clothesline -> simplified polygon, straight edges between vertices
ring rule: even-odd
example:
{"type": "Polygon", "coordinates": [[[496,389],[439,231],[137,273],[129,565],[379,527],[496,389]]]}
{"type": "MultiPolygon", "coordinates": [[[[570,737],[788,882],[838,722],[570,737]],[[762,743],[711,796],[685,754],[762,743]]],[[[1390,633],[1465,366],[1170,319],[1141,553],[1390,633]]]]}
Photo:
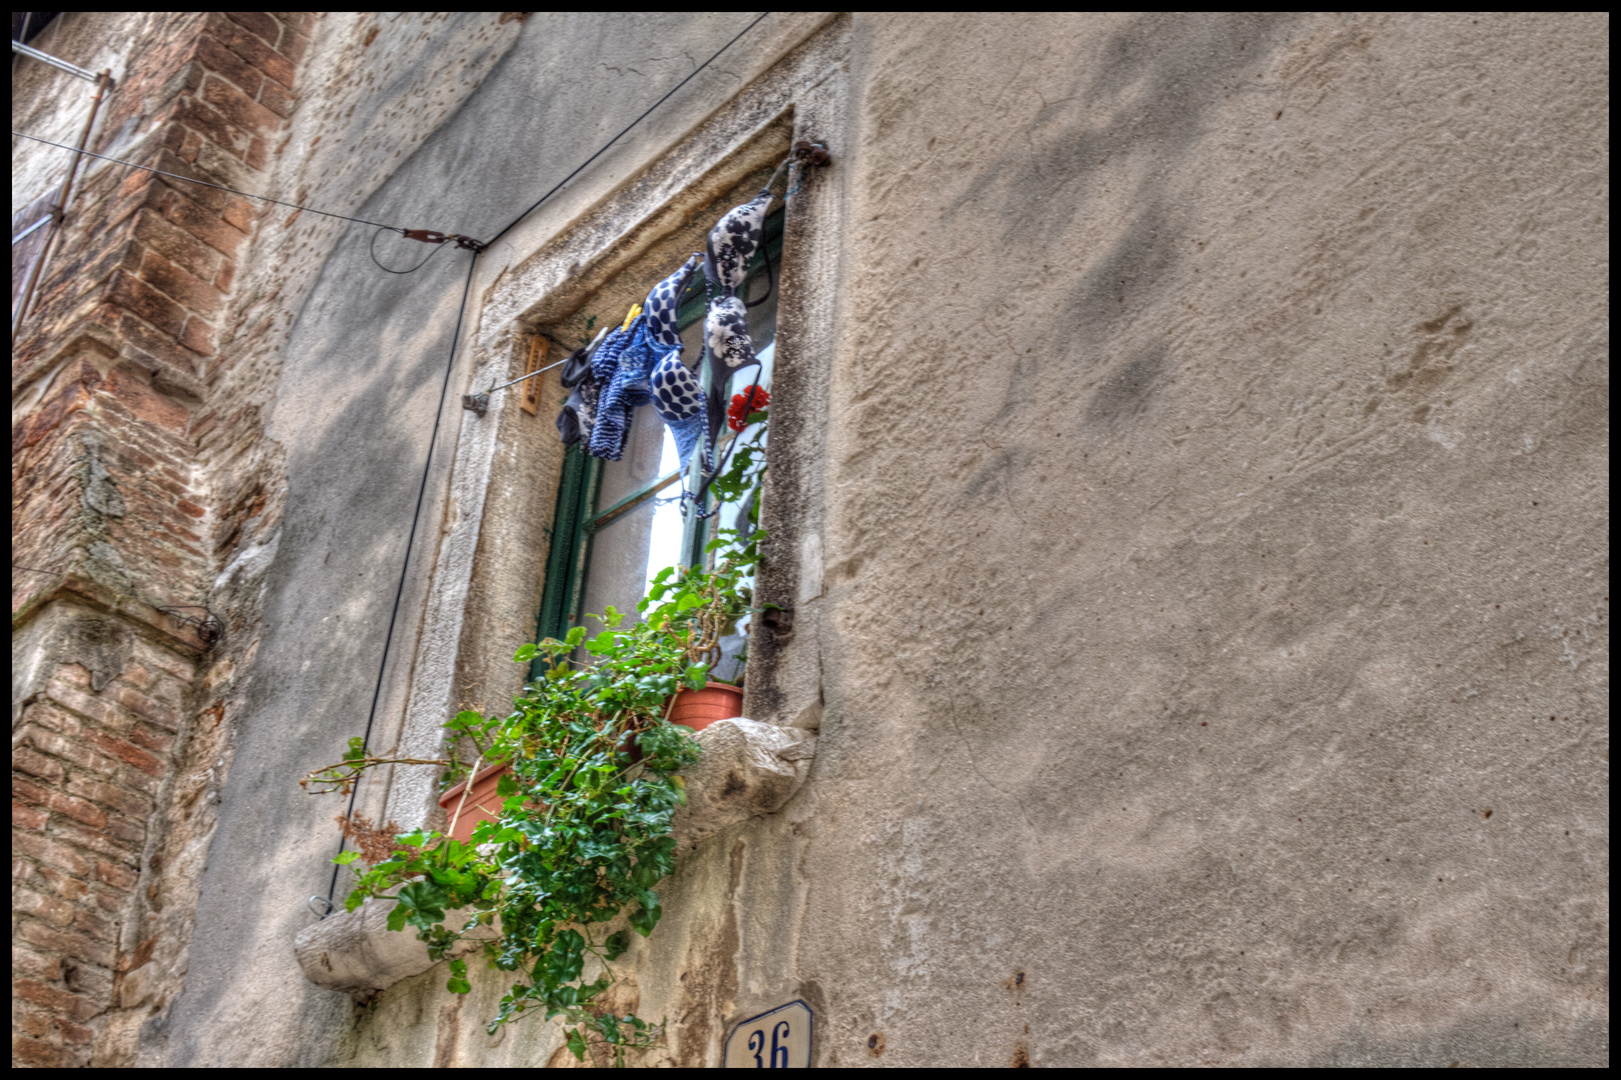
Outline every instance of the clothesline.
{"type": "MultiPolygon", "coordinates": [[[[571,356],[544,366],[513,379],[491,386],[479,394],[468,396],[469,407],[473,407],[472,402],[481,401],[486,408],[488,395],[502,389],[508,388],[566,364],[574,357],[571,356]]],[[[803,159],[802,164],[825,164],[826,150],[821,144],[803,144],[814,149],[803,159]],[[825,160],[815,160],[819,156],[825,160]]],[[[801,159],[801,152],[796,146],[796,153],[780,163],[765,187],[774,185],[777,175],[784,168],[801,159]]],[[[784,201],[800,192],[804,182],[804,169],[802,166],[799,183],[782,195],[784,201]]],[[[594,346],[610,327],[604,327],[590,345],[594,346]]]]}

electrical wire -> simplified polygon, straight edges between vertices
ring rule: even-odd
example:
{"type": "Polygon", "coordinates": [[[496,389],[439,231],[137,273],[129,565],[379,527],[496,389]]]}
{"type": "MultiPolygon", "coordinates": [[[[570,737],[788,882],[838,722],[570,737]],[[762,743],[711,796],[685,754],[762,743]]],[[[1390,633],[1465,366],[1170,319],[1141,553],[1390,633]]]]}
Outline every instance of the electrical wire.
{"type": "Polygon", "coordinates": [[[691,80],[752,29],[773,12],[768,11],[762,13],[687,76],[668,91],[640,115],[525,210],[486,243],[493,244],[518,224],[594,161],[602,154],[691,80]]]}
{"type": "MultiPolygon", "coordinates": [[[[383,654],[380,663],[362,742],[363,747],[368,745],[379,705],[396,625],[408,576],[409,565],[422,512],[438,435],[440,430],[468,298],[477,262],[477,251],[469,263],[452,338],[417,498],[385,639],[383,654]]],[[[334,899],[340,866],[334,862],[327,898],[328,912],[335,910],[334,899]]],[[[349,802],[344,815],[346,819],[352,819],[359,783],[351,786],[349,802]]],[[[348,839],[346,835],[340,839],[338,855],[343,853],[348,839]]]]}
{"type": "Polygon", "coordinates": [[[12,135],[86,156],[223,191],[249,198],[319,215],[377,227],[403,233],[408,232],[403,228],[325,211],[259,195],[252,194],[218,184],[102,155],[13,130],[12,135]]]}
{"type": "Polygon", "coordinates": [[[442,243],[432,248],[427,255],[414,266],[406,270],[397,270],[386,266],[379,261],[375,252],[375,241],[389,227],[381,226],[372,233],[368,248],[368,252],[373,263],[380,269],[388,273],[399,275],[405,275],[413,273],[422,268],[438,251],[443,250],[446,245],[442,243]]]}

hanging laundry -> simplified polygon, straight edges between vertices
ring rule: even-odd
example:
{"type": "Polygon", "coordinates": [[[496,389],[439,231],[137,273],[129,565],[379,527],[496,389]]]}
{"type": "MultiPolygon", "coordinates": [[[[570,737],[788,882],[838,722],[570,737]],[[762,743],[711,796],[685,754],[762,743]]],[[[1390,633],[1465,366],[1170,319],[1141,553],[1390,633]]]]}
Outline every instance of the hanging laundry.
{"type": "Polygon", "coordinates": [[[650,403],[653,396],[649,380],[657,358],[646,314],[636,314],[627,325],[609,336],[593,361],[592,368],[600,389],[595,419],[589,446],[590,455],[609,460],[620,460],[629,435],[632,412],[638,406],[650,403]]]}
{"type": "Polygon", "coordinates": [[[705,336],[710,355],[731,372],[756,360],[748,328],[748,315],[744,301],[736,296],[718,296],[711,301],[706,319],[705,336]]]}
{"type": "Polygon", "coordinates": [[[677,315],[680,298],[703,256],[695,253],[674,273],[655,286],[646,299],[647,318],[655,341],[669,349],[656,362],[651,378],[654,409],[670,430],[676,444],[681,468],[685,470],[706,427],[706,409],[699,377],[684,363],[677,315]]]}
{"type": "MultiPolygon", "coordinates": [[[[692,496],[700,505],[708,486],[726,463],[715,461],[715,446],[725,415],[725,394],[732,379],[741,369],[753,365],[757,374],[762,366],[754,351],[748,327],[748,303],[737,293],[745,285],[752,257],[763,249],[763,223],[772,198],[769,182],[753,199],[728,211],[711,230],[706,243],[705,273],[717,295],[711,295],[706,315],[704,340],[710,367],[710,386],[705,402],[706,451],[703,466],[704,477],[692,496]]],[[[770,262],[765,260],[769,283],[770,262]]]]}
{"type": "Polygon", "coordinates": [[[644,305],[634,306],[620,327],[600,333],[590,347],[571,356],[564,366],[564,385],[573,390],[556,423],[564,443],[581,442],[592,456],[619,461],[627,444],[634,408],[649,403],[672,432],[684,472],[701,440],[705,442],[700,464],[701,481],[686,497],[699,500],[716,473],[716,440],[725,416],[725,392],[734,375],[745,366],[760,367],[748,330],[748,303],[737,294],[746,282],[751,260],[763,248],[763,222],[773,197],[768,186],[747,203],[733,208],[710,230],[703,255],[695,254],[651,289],[644,305]],[[706,395],[694,367],[684,362],[677,315],[680,300],[701,260],[712,290],[703,333],[713,383],[706,395]]]}
{"type": "Polygon", "coordinates": [[[665,354],[656,364],[651,379],[654,408],[671,432],[675,440],[682,469],[686,468],[699,439],[705,431],[706,406],[700,380],[681,360],[681,352],[679,348],[665,354]]]}
{"type": "Polygon", "coordinates": [[[708,278],[729,295],[734,295],[744,282],[751,257],[760,248],[766,211],[773,197],[768,189],[762,189],[751,201],[734,208],[721,218],[710,232],[706,250],[705,271],[708,278]]]}
{"type": "Polygon", "coordinates": [[[702,256],[695,252],[677,271],[653,287],[646,299],[644,307],[654,342],[667,348],[679,349],[681,345],[677,315],[680,297],[696,269],[702,256]]]}
{"type": "Polygon", "coordinates": [[[598,387],[592,375],[591,359],[610,329],[605,326],[590,344],[577,350],[564,361],[560,374],[561,385],[571,392],[555,421],[563,444],[589,443],[598,399],[598,387]]]}

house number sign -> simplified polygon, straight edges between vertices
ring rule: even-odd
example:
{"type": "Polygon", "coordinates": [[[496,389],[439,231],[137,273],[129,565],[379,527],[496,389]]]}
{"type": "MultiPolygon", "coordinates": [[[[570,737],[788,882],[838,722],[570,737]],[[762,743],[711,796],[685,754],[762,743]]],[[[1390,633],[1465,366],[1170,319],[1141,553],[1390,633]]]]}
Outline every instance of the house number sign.
{"type": "Polygon", "coordinates": [[[800,999],[740,1022],[733,1030],[727,1040],[723,1068],[810,1068],[813,1018],[810,1008],[800,999]]]}

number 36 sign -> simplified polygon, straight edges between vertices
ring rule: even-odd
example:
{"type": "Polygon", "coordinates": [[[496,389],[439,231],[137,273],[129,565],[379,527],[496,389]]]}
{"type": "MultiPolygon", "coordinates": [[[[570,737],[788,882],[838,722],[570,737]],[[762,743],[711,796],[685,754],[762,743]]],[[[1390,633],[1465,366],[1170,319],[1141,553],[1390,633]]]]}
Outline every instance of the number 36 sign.
{"type": "Polygon", "coordinates": [[[724,1062],[725,1068],[810,1068],[812,1042],[812,1012],[802,1000],[797,1000],[744,1021],[734,1028],[727,1041],[724,1062]]]}

